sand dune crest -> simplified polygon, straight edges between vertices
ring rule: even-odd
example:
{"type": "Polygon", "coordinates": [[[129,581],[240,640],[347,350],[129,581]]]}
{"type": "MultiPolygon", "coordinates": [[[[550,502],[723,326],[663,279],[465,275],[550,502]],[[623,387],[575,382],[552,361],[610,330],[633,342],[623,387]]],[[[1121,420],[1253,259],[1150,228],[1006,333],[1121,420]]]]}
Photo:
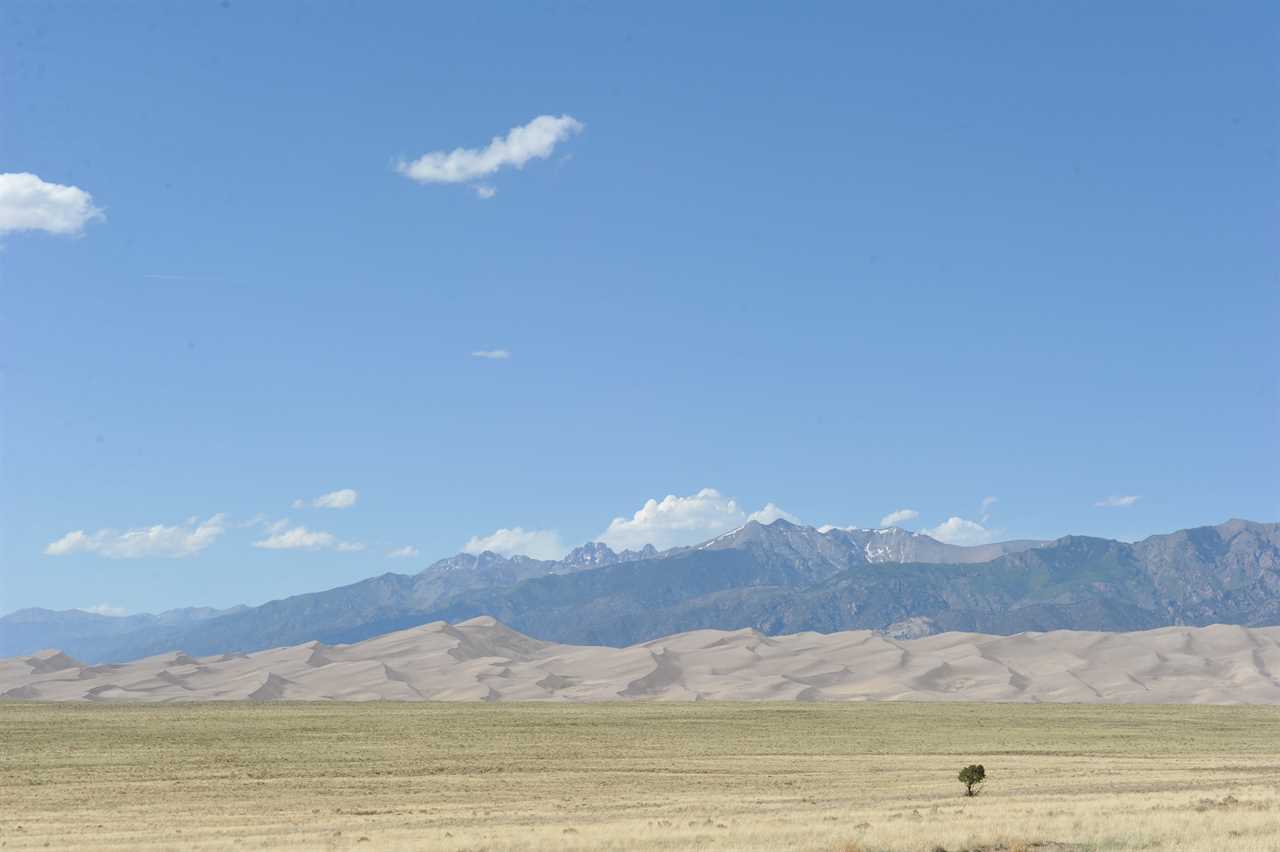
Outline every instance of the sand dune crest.
{"type": "Polygon", "coordinates": [[[12,700],[166,702],[205,700],[607,701],[622,700],[869,700],[1156,703],[1280,703],[1280,628],[1176,627],[1122,634],[1067,631],[1000,636],[954,633],[900,641],[869,631],[767,637],[753,630],[696,630],[625,648],[562,645],[530,638],[486,616],[455,624],[436,622],[347,645],[306,644],[257,652],[194,658],[177,651],[124,664],[87,666],[55,650],[0,661],[0,697],[12,700]]]}

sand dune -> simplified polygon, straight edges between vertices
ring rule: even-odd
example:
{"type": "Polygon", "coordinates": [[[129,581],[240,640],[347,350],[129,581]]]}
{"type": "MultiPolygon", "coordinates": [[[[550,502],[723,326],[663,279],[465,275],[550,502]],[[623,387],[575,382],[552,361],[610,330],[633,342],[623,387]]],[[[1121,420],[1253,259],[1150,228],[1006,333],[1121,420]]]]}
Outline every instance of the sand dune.
{"type": "Polygon", "coordinates": [[[194,658],[178,651],[119,665],[86,666],[58,651],[0,660],[0,698],[15,700],[169,702],[220,700],[589,701],[634,700],[866,700],[1159,703],[1280,703],[1280,628],[1172,627],[1133,633],[1062,631],[1001,636],[951,632],[914,640],[893,640],[871,631],[765,636],[753,630],[697,630],[625,648],[563,645],[531,639],[487,617],[454,625],[437,622],[348,645],[305,644],[253,653],[194,658]]]}

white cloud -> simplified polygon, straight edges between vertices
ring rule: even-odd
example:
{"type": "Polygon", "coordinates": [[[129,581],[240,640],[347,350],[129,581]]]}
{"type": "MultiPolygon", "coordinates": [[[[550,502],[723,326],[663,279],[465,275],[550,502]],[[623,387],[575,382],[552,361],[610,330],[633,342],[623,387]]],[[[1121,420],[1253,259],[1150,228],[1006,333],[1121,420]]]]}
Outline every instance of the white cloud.
{"type": "Polygon", "coordinates": [[[784,510],[772,502],[768,502],[762,509],[750,514],[747,518],[747,521],[755,521],[766,526],[776,520],[782,519],[794,524],[798,525],[802,523],[798,517],[784,510]]]}
{"type": "Polygon", "coordinates": [[[0,173],[0,234],[28,230],[41,230],[55,234],[80,234],[88,221],[105,219],[104,213],[94,205],[91,195],[77,187],[46,182],[34,174],[26,173],[0,173]]]}
{"type": "Polygon", "coordinates": [[[660,549],[699,543],[741,525],[746,522],[746,515],[734,499],[725,497],[713,488],[705,488],[691,496],[668,495],[660,501],[651,499],[630,518],[616,517],[597,539],[616,550],[635,549],[651,544],[660,549]]]}
{"type": "Polygon", "coordinates": [[[361,551],[365,549],[365,544],[341,541],[330,532],[310,530],[303,526],[289,527],[287,521],[277,521],[268,527],[269,537],[252,543],[255,548],[274,550],[315,550],[332,549],[344,552],[361,551]]]}
{"type": "Polygon", "coordinates": [[[80,530],[70,532],[47,546],[43,553],[52,556],[62,556],[77,553],[93,553],[110,558],[143,558],[147,557],[178,558],[194,555],[208,547],[222,535],[226,528],[225,515],[217,514],[204,521],[192,517],[183,524],[174,526],[158,525],[121,531],[102,529],[90,534],[80,530]]]}
{"type": "Polygon", "coordinates": [[[495,349],[491,350],[478,350],[471,353],[473,357],[492,360],[505,360],[510,359],[511,355],[510,351],[503,349],[495,349]]]}
{"type": "MultiPolygon", "coordinates": [[[[522,168],[531,159],[549,157],[557,144],[582,131],[585,125],[569,115],[558,116],[540,115],[525,125],[512,128],[505,137],[497,136],[483,149],[457,148],[451,151],[441,150],[430,152],[411,162],[399,162],[396,167],[398,172],[420,183],[466,183],[492,174],[504,167],[522,168]]],[[[477,194],[483,198],[492,197],[492,192],[486,196],[483,191],[487,187],[478,187],[477,194]]]]}
{"type": "Polygon", "coordinates": [[[474,187],[475,194],[481,199],[487,200],[493,198],[497,193],[497,189],[489,185],[481,184],[474,187]]]}
{"type": "Polygon", "coordinates": [[[419,549],[411,545],[407,545],[402,547],[389,550],[385,553],[387,558],[413,558],[419,556],[419,549]]]}
{"type": "Polygon", "coordinates": [[[904,508],[892,512],[883,517],[879,523],[882,528],[897,526],[916,519],[919,517],[919,512],[908,508],[904,508]]]}
{"type": "Polygon", "coordinates": [[[333,547],[338,541],[333,534],[322,531],[312,531],[302,526],[279,529],[264,539],[253,543],[254,547],[265,549],[323,549],[333,547]]]}
{"type": "Polygon", "coordinates": [[[953,516],[934,528],[921,530],[922,532],[944,543],[969,546],[989,543],[994,540],[995,533],[976,522],[958,517],[953,516]]]}
{"type": "Polygon", "coordinates": [[[318,508],[342,509],[354,506],[358,499],[358,492],[354,489],[340,489],[317,497],[312,501],[312,505],[318,508]]]}
{"type": "Polygon", "coordinates": [[[113,617],[122,617],[127,615],[127,609],[104,603],[97,604],[97,605],[82,609],[83,612],[113,617]]]}
{"type": "MultiPolygon", "coordinates": [[[[604,532],[594,539],[616,550],[639,549],[650,543],[660,549],[700,543],[753,520],[766,525],[780,518],[800,525],[800,519],[771,502],[749,516],[733,498],[727,498],[714,488],[705,488],[691,496],[668,495],[660,501],[651,498],[631,518],[615,517],[604,532]]],[[[490,535],[473,537],[463,547],[464,552],[476,554],[487,550],[504,555],[521,554],[543,559],[559,559],[568,551],[556,530],[532,530],[517,527],[500,529],[490,535]]]]}
{"type": "Polygon", "coordinates": [[[304,508],[309,505],[315,508],[344,509],[355,505],[359,496],[355,489],[340,489],[319,496],[309,501],[301,499],[293,501],[292,507],[296,509],[304,508]]]}
{"type": "Polygon", "coordinates": [[[1098,501],[1094,504],[1096,507],[1111,508],[1123,508],[1132,507],[1141,498],[1135,495],[1117,496],[1113,495],[1098,501]]]}
{"type": "Polygon", "coordinates": [[[472,537],[463,547],[463,551],[470,554],[477,554],[488,551],[504,556],[523,555],[538,559],[550,560],[559,559],[568,551],[555,530],[526,530],[520,527],[500,529],[489,535],[472,537]]]}

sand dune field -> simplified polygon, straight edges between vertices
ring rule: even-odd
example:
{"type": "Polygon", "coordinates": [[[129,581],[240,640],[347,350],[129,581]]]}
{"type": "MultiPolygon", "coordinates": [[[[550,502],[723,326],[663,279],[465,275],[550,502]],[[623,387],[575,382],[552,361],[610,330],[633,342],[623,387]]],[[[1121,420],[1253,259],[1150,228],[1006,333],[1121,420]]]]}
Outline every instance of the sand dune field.
{"type": "Polygon", "coordinates": [[[177,651],[121,665],[84,665],[56,651],[0,660],[0,698],[48,701],[161,702],[224,700],[582,701],[651,700],[680,701],[711,700],[855,701],[868,700],[1118,703],[1280,703],[1280,628],[1178,627],[1119,634],[1067,631],[1000,636],[948,633],[915,640],[894,640],[870,631],[769,636],[753,631],[692,631],[625,648],[562,645],[534,640],[485,617],[453,625],[437,622],[348,645],[330,646],[315,642],[249,654],[194,658],[177,651]]]}

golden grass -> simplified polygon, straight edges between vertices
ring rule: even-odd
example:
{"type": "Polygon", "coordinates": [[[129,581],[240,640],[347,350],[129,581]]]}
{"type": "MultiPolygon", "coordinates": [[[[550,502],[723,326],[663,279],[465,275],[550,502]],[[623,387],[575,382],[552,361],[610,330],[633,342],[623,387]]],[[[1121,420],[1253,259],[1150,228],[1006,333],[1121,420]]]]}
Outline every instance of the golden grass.
{"type": "Polygon", "coordinates": [[[135,706],[0,704],[0,842],[7,848],[143,849],[222,848],[513,850],[776,850],[1091,849],[1280,850],[1280,709],[1262,707],[894,704],[661,704],[559,705],[475,704],[227,704],[135,706]],[[966,800],[955,773],[969,762],[984,762],[989,779],[981,796],[966,800]]]}

